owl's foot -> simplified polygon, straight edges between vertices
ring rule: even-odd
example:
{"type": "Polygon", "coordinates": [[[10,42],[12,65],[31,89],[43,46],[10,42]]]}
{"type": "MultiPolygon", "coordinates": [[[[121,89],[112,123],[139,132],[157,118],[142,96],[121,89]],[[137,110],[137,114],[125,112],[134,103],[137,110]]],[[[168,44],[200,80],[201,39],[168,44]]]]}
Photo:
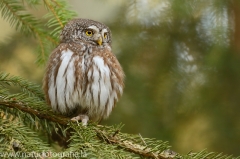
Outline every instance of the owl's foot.
{"type": "Polygon", "coordinates": [[[79,114],[79,115],[70,119],[73,121],[77,121],[81,120],[83,126],[86,126],[89,120],[89,117],[86,115],[79,114]]]}

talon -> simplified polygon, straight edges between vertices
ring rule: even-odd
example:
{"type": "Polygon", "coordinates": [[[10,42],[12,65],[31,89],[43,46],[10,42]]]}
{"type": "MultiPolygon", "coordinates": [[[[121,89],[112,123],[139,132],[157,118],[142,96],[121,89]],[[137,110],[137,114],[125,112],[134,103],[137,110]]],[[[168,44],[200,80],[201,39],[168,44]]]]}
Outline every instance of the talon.
{"type": "Polygon", "coordinates": [[[77,121],[81,120],[83,126],[86,126],[89,120],[89,117],[86,115],[79,115],[70,119],[73,121],[77,121]]]}

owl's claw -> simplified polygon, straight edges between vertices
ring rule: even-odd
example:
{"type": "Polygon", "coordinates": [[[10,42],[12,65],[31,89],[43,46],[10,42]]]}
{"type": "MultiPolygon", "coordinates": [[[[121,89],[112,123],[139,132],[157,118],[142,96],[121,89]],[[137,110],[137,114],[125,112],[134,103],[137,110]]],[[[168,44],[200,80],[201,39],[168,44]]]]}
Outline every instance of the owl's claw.
{"type": "Polygon", "coordinates": [[[87,115],[83,115],[81,114],[79,115],[70,119],[73,121],[77,121],[81,120],[83,126],[86,126],[89,120],[89,117],[87,115]]]}

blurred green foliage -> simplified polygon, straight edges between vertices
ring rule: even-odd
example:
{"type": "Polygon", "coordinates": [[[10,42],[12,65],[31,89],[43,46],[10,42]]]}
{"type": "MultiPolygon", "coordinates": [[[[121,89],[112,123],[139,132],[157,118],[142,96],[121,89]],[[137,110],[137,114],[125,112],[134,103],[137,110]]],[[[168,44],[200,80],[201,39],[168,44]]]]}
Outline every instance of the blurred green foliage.
{"type": "MultiPolygon", "coordinates": [[[[145,137],[152,137],[163,140],[168,140],[173,147],[172,149],[180,153],[186,153],[191,150],[198,151],[206,148],[210,151],[217,151],[236,155],[240,155],[240,117],[238,114],[240,111],[240,52],[237,41],[236,35],[240,27],[236,27],[240,18],[240,14],[235,14],[240,8],[240,4],[235,0],[190,0],[192,1],[184,0],[163,0],[159,1],[153,0],[146,1],[142,0],[130,0],[119,7],[119,14],[112,21],[107,23],[112,31],[113,37],[113,50],[122,65],[126,75],[125,88],[124,94],[117,106],[108,120],[102,122],[105,124],[115,124],[121,122],[125,124],[123,131],[130,133],[139,133],[145,137]]],[[[20,37],[19,35],[13,35],[13,38],[3,45],[2,43],[0,54],[1,61],[15,57],[10,55],[14,53],[13,48],[19,43],[28,42],[33,39],[20,37]]],[[[31,71],[26,74],[26,78],[31,79],[35,72],[31,65],[30,67],[22,70],[31,71]]],[[[6,64],[1,62],[0,71],[7,71],[6,64]]],[[[31,43],[31,49],[37,48],[37,43],[31,43]]],[[[39,83],[42,79],[33,79],[39,83]]]]}

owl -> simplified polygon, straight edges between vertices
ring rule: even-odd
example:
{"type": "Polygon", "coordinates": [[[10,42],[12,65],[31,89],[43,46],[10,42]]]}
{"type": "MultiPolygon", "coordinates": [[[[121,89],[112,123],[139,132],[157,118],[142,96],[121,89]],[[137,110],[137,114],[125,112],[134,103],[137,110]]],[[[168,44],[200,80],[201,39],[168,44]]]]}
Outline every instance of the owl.
{"type": "Polygon", "coordinates": [[[81,120],[83,125],[87,124],[88,120],[98,122],[108,117],[122,94],[124,86],[124,72],[116,57],[112,52],[111,43],[111,31],[107,26],[99,22],[87,19],[73,19],[66,24],[60,35],[60,44],[54,49],[49,58],[49,60],[43,80],[43,88],[47,102],[52,108],[56,112],[72,117],[72,120],[76,121],[81,120]]]}

